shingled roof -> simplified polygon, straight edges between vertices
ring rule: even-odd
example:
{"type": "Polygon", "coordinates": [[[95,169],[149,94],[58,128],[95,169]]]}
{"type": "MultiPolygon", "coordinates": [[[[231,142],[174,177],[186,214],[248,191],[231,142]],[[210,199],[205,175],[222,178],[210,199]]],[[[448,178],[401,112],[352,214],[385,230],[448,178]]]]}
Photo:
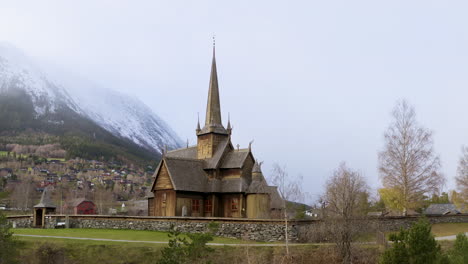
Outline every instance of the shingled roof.
{"type": "Polygon", "coordinates": [[[166,157],[177,158],[192,159],[196,159],[197,157],[197,146],[192,146],[188,148],[183,148],[175,150],[170,151],[166,153],[166,157]]]}
{"type": "Polygon", "coordinates": [[[247,191],[247,193],[253,194],[254,193],[270,193],[271,191],[269,187],[266,183],[266,182],[259,180],[253,180],[250,185],[247,191]]]}
{"type": "Polygon", "coordinates": [[[71,200],[68,204],[67,202],[67,206],[72,207],[76,207],[82,203],[83,202],[90,202],[94,204],[91,200],[84,198],[78,198],[71,200]]]}
{"type": "Polygon", "coordinates": [[[430,215],[440,215],[455,214],[459,214],[461,213],[454,204],[431,204],[424,212],[425,214],[430,215]]]}
{"type": "Polygon", "coordinates": [[[229,150],[232,150],[232,147],[230,143],[230,140],[231,139],[227,138],[221,142],[220,143],[215,151],[215,152],[212,158],[208,159],[206,159],[205,164],[205,169],[214,169],[218,168],[219,165],[222,160],[223,156],[228,153],[229,150]]]}
{"type": "Polygon", "coordinates": [[[190,159],[174,158],[167,157],[163,160],[169,172],[175,190],[190,191],[204,192],[207,181],[207,177],[203,169],[203,161],[199,160],[190,159]]]}
{"type": "Polygon", "coordinates": [[[276,186],[268,186],[269,190],[270,188],[271,207],[276,209],[283,208],[283,200],[280,195],[276,186]]]}
{"type": "Polygon", "coordinates": [[[43,191],[40,202],[36,205],[35,204],[34,208],[56,208],[56,205],[51,201],[49,193],[49,189],[47,186],[43,191]]]}
{"type": "Polygon", "coordinates": [[[246,159],[250,153],[249,149],[242,149],[240,150],[235,150],[231,152],[226,153],[225,157],[220,167],[221,168],[225,169],[236,168],[242,168],[246,159]]]}

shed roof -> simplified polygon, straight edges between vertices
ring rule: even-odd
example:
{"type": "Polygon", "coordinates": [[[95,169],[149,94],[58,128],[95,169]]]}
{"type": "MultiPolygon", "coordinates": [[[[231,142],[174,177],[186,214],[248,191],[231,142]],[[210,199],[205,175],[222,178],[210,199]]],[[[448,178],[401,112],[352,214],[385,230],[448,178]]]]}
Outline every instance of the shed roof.
{"type": "Polygon", "coordinates": [[[424,212],[425,214],[430,215],[438,215],[455,214],[459,214],[461,213],[454,204],[431,204],[424,212]]]}
{"type": "Polygon", "coordinates": [[[51,201],[49,193],[49,188],[47,187],[43,190],[40,202],[38,204],[33,207],[35,208],[56,208],[56,205],[51,201]]]}
{"type": "Polygon", "coordinates": [[[94,204],[91,200],[84,198],[77,198],[72,200],[67,204],[72,207],[76,207],[82,203],[85,202],[90,202],[94,204]]]}

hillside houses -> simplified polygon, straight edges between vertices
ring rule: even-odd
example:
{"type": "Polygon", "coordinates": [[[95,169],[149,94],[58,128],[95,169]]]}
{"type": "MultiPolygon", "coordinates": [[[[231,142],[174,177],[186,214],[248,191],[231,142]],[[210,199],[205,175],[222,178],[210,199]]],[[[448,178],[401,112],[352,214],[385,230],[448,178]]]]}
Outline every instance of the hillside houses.
{"type": "MultiPolygon", "coordinates": [[[[33,193],[29,194],[33,200],[38,198],[46,187],[50,187],[53,192],[54,199],[63,199],[75,198],[80,195],[84,195],[91,198],[95,195],[96,190],[107,190],[113,194],[115,200],[125,201],[128,199],[136,199],[144,197],[145,192],[150,185],[151,181],[151,174],[143,169],[111,162],[77,159],[68,160],[58,159],[53,159],[38,163],[31,159],[27,159],[19,160],[12,155],[7,158],[3,157],[0,160],[0,179],[6,183],[1,186],[6,188],[11,193],[20,192],[20,189],[30,188],[26,186],[31,182],[33,189],[33,193]],[[62,193],[67,190],[60,198],[57,193],[62,193]]],[[[13,207],[24,203],[16,200],[20,199],[20,194],[11,196],[13,197],[7,202],[13,207]]],[[[26,207],[32,207],[31,203],[26,207]]],[[[22,204],[20,208],[25,208],[22,204]]]]}

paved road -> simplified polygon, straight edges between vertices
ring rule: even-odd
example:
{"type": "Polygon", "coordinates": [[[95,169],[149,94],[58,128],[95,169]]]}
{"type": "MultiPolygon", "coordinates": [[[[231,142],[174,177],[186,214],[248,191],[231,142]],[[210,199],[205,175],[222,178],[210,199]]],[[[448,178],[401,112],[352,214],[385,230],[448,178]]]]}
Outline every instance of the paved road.
{"type": "MultiPolygon", "coordinates": [[[[452,235],[450,236],[437,237],[434,239],[439,240],[454,240],[456,239],[456,235],[452,235]]],[[[468,236],[468,232],[464,233],[468,236]]]]}

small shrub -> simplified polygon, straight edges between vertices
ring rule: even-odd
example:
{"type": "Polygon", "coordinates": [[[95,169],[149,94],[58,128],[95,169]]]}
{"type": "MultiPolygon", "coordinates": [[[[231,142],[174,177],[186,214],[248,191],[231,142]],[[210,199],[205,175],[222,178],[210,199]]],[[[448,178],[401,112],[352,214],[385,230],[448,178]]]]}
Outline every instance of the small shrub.
{"type": "Polygon", "coordinates": [[[21,247],[21,243],[13,237],[13,233],[10,229],[11,227],[7,220],[6,216],[0,212],[0,264],[4,264],[17,263],[19,255],[19,248],[21,247]]]}
{"type": "Polygon", "coordinates": [[[36,251],[36,258],[39,264],[60,264],[65,263],[64,259],[65,253],[63,248],[54,244],[49,243],[45,243],[40,245],[36,251]]]}
{"type": "Polygon", "coordinates": [[[213,249],[209,248],[206,244],[214,239],[210,233],[192,234],[187,234],[187,236],[190,240],[190,241],[186,238],[181,236],[181,232],[177,231],[173,226],[171,229],[168,235],[170,238],[168,247],[163,249],[161,257],[158,262],[160,264],[175,264],[192,263],[207,255],[208,253],[213,251],[213,249]]]}
{"type": "Polygon", "coordinates": [[[219,230],[220,224],[217,222],[216,222],[213,221],[209,223],[207,227],[209,228],[207,229],[211,232],[210,233],[214,234],[219,230]]]}
{"type": "Polygon", "coordinates": [[[399,233],[390,235],[390,239],[393,243],[392,247],[387,250],[383,255],[380,262],[382,264],[402,264],[406,263],[417,264],[432,264],[447,263],[447,258],[442,254],[440,245],[437,244],[431,232],[431,224],[426,220],[424,219],[419,221],[408,230],[401,230],[399,233]]]}
{"type": "Polygon", "coordinates": [[[461,233],[457,235],[454,245],[453,249],[448,252],[448,260],[449,258],[451,264],[464,264],[468,263],[468,239],[466,235],[462,233],[461,233]]]}

